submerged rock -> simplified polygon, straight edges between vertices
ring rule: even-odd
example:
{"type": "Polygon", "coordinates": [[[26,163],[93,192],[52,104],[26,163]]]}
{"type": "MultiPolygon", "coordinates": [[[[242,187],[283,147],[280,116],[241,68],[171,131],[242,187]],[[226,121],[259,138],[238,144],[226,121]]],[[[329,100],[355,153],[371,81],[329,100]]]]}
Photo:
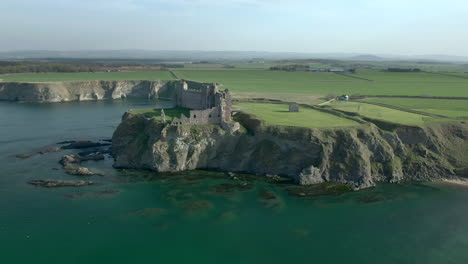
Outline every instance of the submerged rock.
{"type": "Polygon", "coordinates": [[[157,217],[166,213],[167,211],[166,209],[162,208],[143,208],[145,209],[140,209],[128,212],[124,215],[129,216],[142,217],[146,218],[150,218],[157,217]]]}
{"type": "Polygon", "coordinates": [[[269,190],[264,189],[259,192],[259,200],[262,205],[266,208],[278,210],[283,209],[285,206],[285,202],[277,195],[273,192],[269,190]]]}
{"type": "Polygon", "coordinates": [[[247,191],[253,189],[255,186],[253,184],[243,183],[223,183],[213,187],[213,191],[217,193],[227,193],[238,192],[247,191]]]}
{"type": "Polygon", "coordinates": [[[227,222],[237,220],[239,218],[238,214],[232,211],[228,211],[223,213],[219,216],[219,220],[224,221],[222,222],[227,222]]]}
{"type": "Polygon", "coordinates": [[[78,187],[92,185],[95,183],[91,181],[73,180],[32,180],[28,182],[28,183],[32,185],[50,188],[55,187],[78,187]]]}
{"type": "Polygon", "coordinates": [[[72,193],[66,194],[63,196],[70,199],[83,199],[88,198],[107,197],[111,197],[120,193],[120,191],[119,190],[115,190],[110,189],[106,190],[94,192],[76,193],[72,193]]]}
{"type": "Polygon", "coordinates": [[[199,200],[197,201],[196,201],[185,203],[180,206],[185,209],[186,209],[186,213],[189,215],[194,215],[204,213],[210,210],[214,209],[214,205],[212,202],[205,200],[199,200]]]}
{"type": "Polygon", "coordinates": [[[14,157],[21,159],[26,159],[31,157],[35,154],[31,154],[29,153],[27,154],[19,154],[14,157]]]}
{"type": "Polygon", "coordinates": [[[312,197],[330,195],[337,195],[353,191],[354,189],[352,186],[344,184],[338,183],[321,183],[323,184],[318,184],[307,186],[290,186],[286,188],[289,195],[299,197],[312,197]]]}

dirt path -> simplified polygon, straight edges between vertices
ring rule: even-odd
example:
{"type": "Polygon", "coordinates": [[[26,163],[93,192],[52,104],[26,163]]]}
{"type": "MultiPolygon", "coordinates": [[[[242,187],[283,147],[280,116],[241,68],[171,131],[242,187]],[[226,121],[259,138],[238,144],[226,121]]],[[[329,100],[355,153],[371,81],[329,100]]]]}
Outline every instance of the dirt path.
{"type": "Polygon", "coordinates": [[[331,99],[331,100],[318,104],[318,106],[322,106],[330,103],[334,101],[335,101],[335,99],[331,99]]]}

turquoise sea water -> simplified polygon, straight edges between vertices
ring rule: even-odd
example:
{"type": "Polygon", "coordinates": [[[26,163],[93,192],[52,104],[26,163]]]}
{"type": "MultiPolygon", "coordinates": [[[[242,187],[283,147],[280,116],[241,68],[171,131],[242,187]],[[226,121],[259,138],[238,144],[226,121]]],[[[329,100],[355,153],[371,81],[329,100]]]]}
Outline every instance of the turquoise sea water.
{"type": "Polygon", "coordinates": [[[101,162],[87,162],[82,165],[93,170],[103,172],[105,176],[94,176],[89,179],[100,183],[92,187],[47,189],[30,186],[26,182],[32,179],[77,179],[64,173],[58,163],[62,155],[76,152],[72,150],[35,156],[24,160],[15,158],[15,154],[26,153],[63,140],[94,140],[110,138],[122,115],[128,108],[146,108],[154,103],[145,101],[119,101],[51,104],[20,104],[0,102],[0,263],[468,263],[468,188],[448,185],[427,184],[383,185],[368,190],[336,196],[301,198],[290,196],[287,191],[288,184],[274,182],[262,177],[241,176],[237,182],[222,173],[197,171],[188,173],[159,175],[152,172],[112,169],[112,159],[101,162]],[[264,193],[275,196],[269,200],[264,193]]]}

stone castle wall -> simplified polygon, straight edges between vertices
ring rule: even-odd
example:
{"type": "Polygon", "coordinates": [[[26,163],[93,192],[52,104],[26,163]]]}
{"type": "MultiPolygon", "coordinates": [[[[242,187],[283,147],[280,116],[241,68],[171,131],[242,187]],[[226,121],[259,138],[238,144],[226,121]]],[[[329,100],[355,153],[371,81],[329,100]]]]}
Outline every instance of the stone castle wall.
{"type": "Polygon", "coordinates": [[[232,99],[229,90],[220,91],[216,84],[212,83],[202,83],[187,81],[181,81],[176,88],[176,106],[192,109],[188,117],[182,114],[180,118],[174,118],[172,122],[173,125],[185,125],[208,124],[218,124],[227,130],[234,131],[238,130],[240,126],[238,123],[234,124],[230,124],[231,120],[232,104],[232,99]]]}
{"type": "Polygon", "coordinates": [[[186,116],[182,114],[180,118],[174,118],[172,122],[172,124],[179,125],[183,125],[188,124],[192,125],[201,124],[220,124],[222,121],[220,110],[218,107],[202,110],[191,110],[190,113],[189,117],[186,117],[186,116]]]}
{"type": "Polygon", "coordinates": [[[214,84],[210,84],[200,83],[188,81],[182,81],[177,87],[176,100],[177,106],[181,107],[199,110],[208,109],[216,106],[215,103],[215,96],[219,91],[218,87],[214,84]]]}

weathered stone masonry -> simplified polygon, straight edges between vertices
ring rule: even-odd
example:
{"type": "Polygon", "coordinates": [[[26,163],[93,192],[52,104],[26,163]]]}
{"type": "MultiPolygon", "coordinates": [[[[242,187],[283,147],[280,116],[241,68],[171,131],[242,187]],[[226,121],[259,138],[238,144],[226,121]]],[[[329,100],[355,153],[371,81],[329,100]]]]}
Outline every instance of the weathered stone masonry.
{"type": "Polygon", "coordinates": [[[232,122],[231,114],[232,110],[232,98],[228,89],[221,91],[216,83],[201,83],[190,81],[181,81],[176,88],[176,106],[192,109],[188,117],[182,114],[180,118],[174,118],[172,122],[173,125],[196,124],[219,124],[225,129],[231,131],[235,131],[239,129],[240,125],[232,122]]]}

